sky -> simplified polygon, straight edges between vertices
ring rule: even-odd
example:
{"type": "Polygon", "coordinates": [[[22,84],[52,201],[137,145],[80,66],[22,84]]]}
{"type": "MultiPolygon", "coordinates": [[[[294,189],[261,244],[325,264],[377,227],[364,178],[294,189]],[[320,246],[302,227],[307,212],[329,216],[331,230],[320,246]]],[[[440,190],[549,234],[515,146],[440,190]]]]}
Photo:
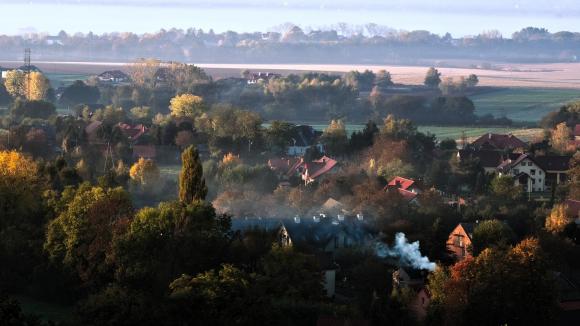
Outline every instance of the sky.
{"type": "Polygon", "coordinates": [[[288,22],[304,27],[319,28],[342,22],[361,25],[372,23],[405,30],[427,30],[440,34],[449,32],[456,36],[474,35],[486,30],[496,29],[509,37],[513,32],[529,26],[544,27],[553,32],[563,30],[580,31],[580,0],[359,0],[164,0],[0,0],[0,34],[14,35],[32,31],[56,34],[62,29],[70,33],[91,31],[95,33],[124,32],[146,33],[175,27],[185,29],[193,27],[220,32],[230,30],[241,32],[266,31],[277,25],[288,22]]]}

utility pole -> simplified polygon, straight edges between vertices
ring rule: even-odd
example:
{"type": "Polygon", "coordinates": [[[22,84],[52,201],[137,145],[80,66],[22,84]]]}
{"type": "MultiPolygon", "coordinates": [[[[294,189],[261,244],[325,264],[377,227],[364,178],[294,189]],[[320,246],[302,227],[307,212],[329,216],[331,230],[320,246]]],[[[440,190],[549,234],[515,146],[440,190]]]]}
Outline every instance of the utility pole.
{"type": "Polygon", "coordinates": [[[31,75],[30,77],[31,69],[31,51],[30,47],[25,49],[24,64],[24,68],[26,75],[26,95],[27,99],[30,99],[30,91],[31,75]]]}

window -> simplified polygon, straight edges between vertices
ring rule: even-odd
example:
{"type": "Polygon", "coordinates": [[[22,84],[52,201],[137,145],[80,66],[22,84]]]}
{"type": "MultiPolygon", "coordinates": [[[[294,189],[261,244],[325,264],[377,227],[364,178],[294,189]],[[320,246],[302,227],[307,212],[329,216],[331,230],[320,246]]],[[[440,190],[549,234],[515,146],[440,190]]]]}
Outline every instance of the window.
{"type": "Polygon", "coordinates": [[[514,169],[513,171],[515,175],[519,174],[519,169],[514,169]]]}
{"type": "Polygon", "coordinates": [[[542,171],[540,169],[539,174],[540,175],[542,175],[542,171]]]}
{"type": "Polygon", "coordinates": [[[530,173],[532,176],[536,174],[536,170],[535,169],[531,169],[530,172],[530,173]]]}

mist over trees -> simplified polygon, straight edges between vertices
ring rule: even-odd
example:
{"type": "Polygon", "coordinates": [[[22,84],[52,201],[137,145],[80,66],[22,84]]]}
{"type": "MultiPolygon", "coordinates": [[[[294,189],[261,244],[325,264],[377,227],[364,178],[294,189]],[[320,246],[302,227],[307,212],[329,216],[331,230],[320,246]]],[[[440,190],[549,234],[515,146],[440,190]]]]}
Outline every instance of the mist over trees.
{"type": "Polygon", "coordinates": [[[532,62],[566,62],[577,61],[580,50],[580,33],[567,31],[551,32],[543,28],[527,27],[508,37],[495,30],[486,31],[477,35],[454,38],[451,34],[439,35],[424,30],[402,31],[375,24],[356,26],[340,23],[334,26],[318,30],[307,30],[292,24],[285,24],[271,32],[238,33],[234,31],[219,33],[194,28],[161,30],[157,33],[139,34],[128,32],[97,35],[91,32],[70,34],[62,30],[56,37],[43,34],[29,34],[25,36],[0,36],[0,59],[9,60],[20,58],[23,48],[31,48],[38,60],[97,60],[130,61],[136,58],[153,57],[163,60],[227,63],[391,63],[408,64],[458,59],[472,59],[480,62],[493,61],[532,62]]]}

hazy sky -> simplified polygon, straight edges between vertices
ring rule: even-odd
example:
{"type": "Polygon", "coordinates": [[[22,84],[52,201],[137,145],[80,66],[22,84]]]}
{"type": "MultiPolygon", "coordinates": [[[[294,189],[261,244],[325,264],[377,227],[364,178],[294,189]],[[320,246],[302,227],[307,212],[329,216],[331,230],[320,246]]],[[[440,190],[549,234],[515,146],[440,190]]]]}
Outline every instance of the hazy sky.
{"type": "Polygon", "coordinates": [[[165,0],[0,0],[0,34],[14,34],[30,31],[56,33],[61,30],[69,32],[93,32],[98,33],[118,31],[153,32],[163,28],[202,28],[206,30],[212,28],[218,32],[227,30],[244,31],[263,31],[285,22],[291,22],[303,26],[320,27],[342,22],[357,24],[375,23],[405,30],[424,29],[439,33],[450,32],[456,36],[476,34],[484,30],[498,29],[508,37],[513,32],[527,26],[545,27],[552,31],[567,30],[580,32],[580,0],[365,0],[165,0]]]}

